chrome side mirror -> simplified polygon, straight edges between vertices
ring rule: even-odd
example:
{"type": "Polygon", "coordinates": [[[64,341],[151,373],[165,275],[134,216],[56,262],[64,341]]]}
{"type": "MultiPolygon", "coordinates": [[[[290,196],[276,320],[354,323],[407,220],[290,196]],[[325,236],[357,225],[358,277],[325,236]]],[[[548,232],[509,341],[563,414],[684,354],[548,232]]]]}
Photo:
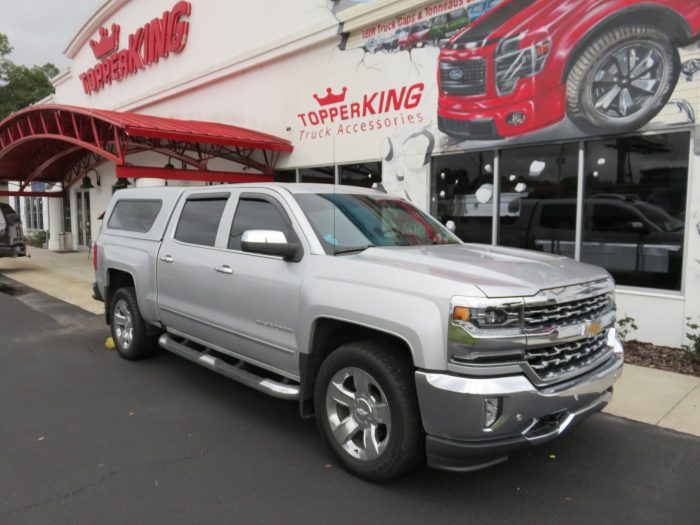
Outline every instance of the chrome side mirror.
{"type": "Polygon", "coordinates": [[[280,231],[270,230],[248,230],[243,233],[241,240],[241,247],[244,252],[256,253],[266,255],[279,256],[286,260],[291,260],[297,263],[301,258],[302,251],[299,243],[293,242],[288,242],[284,233],[280,231]]]}

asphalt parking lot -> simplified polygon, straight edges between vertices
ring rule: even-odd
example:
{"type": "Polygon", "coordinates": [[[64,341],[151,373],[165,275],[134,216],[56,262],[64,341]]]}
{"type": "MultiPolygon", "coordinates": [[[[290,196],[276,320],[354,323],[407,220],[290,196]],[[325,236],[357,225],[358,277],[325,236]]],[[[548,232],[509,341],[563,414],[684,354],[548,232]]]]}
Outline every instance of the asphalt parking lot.
{"type": "Polygon", "coordinates": [[[695,524],[700,520],[700,439],[605,415],[597,415],[558,442],[514,456],[506,463],[478,473],[460,475],[421,469],[391,484],[372,485],[344,473],[321,444],[313,421],[299,419],[296,404],[272,399],[167,353],[139,363],[128,363],[103,346],[109,332],[100,318],[14,283],[0,276],[0,524],[93,524],[348,523],[496,523],[695,524]]]}

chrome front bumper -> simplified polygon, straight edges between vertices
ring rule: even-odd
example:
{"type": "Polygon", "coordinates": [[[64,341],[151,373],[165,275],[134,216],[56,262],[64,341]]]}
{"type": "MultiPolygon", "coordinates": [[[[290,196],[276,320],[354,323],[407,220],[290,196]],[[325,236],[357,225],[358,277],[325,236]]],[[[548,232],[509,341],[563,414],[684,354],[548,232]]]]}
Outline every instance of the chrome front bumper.
{"type": "Polygon", "coordinates": [[[588,416],[604,408],[611,398],[613,385],[621,376],[624,357],[621,343],[616,339],[611,357],[595,369],[565,382],[538,388],[523,374],[500,377],[468,377],[420,371],[416,372],[416,384],[424,428],[428,435],[427,442],[428,465],[436,468],[464,471],[475,470],[505,460],[510,452],[552,440],[588,416]],[[486,400],[498,400],[499,412],[496,421],[492,425],[486,426],[486,400]]]}

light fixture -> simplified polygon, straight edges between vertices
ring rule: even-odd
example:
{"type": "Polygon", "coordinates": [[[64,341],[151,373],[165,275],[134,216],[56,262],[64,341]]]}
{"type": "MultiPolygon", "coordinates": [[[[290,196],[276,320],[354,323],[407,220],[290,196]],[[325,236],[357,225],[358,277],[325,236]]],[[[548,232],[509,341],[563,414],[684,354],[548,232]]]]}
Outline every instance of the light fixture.
{"type": "Polygon", "coordinates": [[[94,174],[95,178],[95,182],[98,187],[101,186],[101,177],[98,171],[92,168],[91,168],[86,171],[86,176],[91,176],[89,175],[94,174]]]}
{"type": "Polygon", "coordinates": [[[82,185],[78,188],[83,189],[94,189],[95,187],[92,183],[90,177],[87,175],[85,175],[82,180],[82,185]]]}
{"type": "Polygon", "coordinates": [[[166,169],[174,170],[175,168],[171,161],[171,156],[170,158],[169,156],[168,161],[164,167],[166,169]]]}
{"type": "Polygon", "coordinates": [[[121,189],[125,189],[131,184],[127,178],[123,177],[119,177],[116,182],[112,187],[113,191],[119,190],[121,189]]]}

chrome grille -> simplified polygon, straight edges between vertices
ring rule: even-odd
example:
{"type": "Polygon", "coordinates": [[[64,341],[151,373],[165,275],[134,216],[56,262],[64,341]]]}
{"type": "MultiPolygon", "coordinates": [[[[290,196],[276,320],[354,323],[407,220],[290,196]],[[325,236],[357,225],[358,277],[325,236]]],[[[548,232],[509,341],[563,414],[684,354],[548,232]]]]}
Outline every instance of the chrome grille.
{"type": "Polygon", "coordinates": [[[538,328],[553,326],[558,326],[586,321],[594,318],[613,307],[613,302],[612,298],[608,293],[571,302],[551,304],[540,306],[526,306],[524,310],[524,325],[527,330],[538,328]]]}
{"type": "Polygon", "coordinates": [[[568,343],[564,343],[549,347],[526,350],[526,362],[543,381],[553,381],[560,377],[592,364],[611,350],[607,345],[607,331],[603,331],[596,336],[568,343]]]}

